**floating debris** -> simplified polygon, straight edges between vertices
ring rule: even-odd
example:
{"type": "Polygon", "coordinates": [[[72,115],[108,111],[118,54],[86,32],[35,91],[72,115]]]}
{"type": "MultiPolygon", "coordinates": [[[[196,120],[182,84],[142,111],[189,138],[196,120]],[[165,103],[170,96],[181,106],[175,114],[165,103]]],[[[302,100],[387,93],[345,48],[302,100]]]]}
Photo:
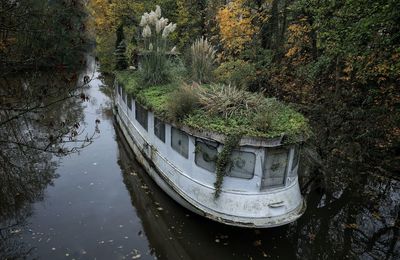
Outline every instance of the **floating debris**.
{"type": "MultiPolygon", "coordinates": [[[[21,232],[21,229],[14,229],[9,232],[12,234],[16,234],[21,232]]],[[[31,231],[31,230],[30,229],[30,231],[31,231]]]]}
{"type": "Polygon", "coordinates": [[[262,242],[261,240],[258,240],[254,241],[253,245],[255,246],[259,246],[263,243],[262,242]]]}
{"type": "Polygon", "coordinates": [[[134,259],[138,259],[142,256],[141,255],[137,249],[133,249],[135,250],[132,252],[132,257],[130,258],[134,259]]]}

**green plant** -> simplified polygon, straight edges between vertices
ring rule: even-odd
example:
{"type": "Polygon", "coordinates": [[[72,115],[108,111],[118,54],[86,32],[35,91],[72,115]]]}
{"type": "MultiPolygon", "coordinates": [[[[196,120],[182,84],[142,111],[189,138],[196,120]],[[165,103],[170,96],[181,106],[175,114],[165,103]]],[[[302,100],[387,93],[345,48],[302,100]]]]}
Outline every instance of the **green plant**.
{"type": "Polygon", "coordinates": [[[128,65],[126,56],[125,51],[126,53],[126,45],[124,40],[121,40],[119,44],[115,51],[116,63],[116,69],[118,70],[122,70],[126,69],[128,65]]]}
{"type": "Polygon", "coordinates": [[[215,51],[213,47],[206,38],[202,37],[203,38],[198,39],[192,44],[191,49],[191,57],[192,79],[200,83],[210,82],[212,75],[213,64],[215,60],[215,51]]]}
{"type": "Polygon", "coordinates": [[[234,60],[225,62],[220,65],[214,72],[216,78],[218,82],[235,86],[239,88],[247,90],[252,81],[256,80],[256,70],[255,66],[251,63],[243,60],[237,59],[239,60],[234,60]]]}
{"type": "Polygon", "coordinates": [[[214,184],[215,189],[214,198],[216,199],[218,198],[220,194],[223,181],[223,179],[226,174],[230,169],[227,169],[227,168],[231,161],[231,156],[233,151],[238,145],[242,135],[241,133],[237,133],[226,136],[226,137],[224,141],[224,145],[222,151],[218,154],[216,164],[216,180],[214,184]]]}
{"type": "MultiPolygon", "coordinates": [[[[176,29],[176,24],[170,23],[168,25],[168,19],[161,17],[161,8],[156,5],[156,10],[149,13],[144,13],[141,19],[140,26],[143,27],[142,34],[144,42],[144,49],[142,53],[141,72],[144,78],[148,84],[158,84],[167,81],[168,77],[167,65],[168,43],[167,37],[176,29]]],[[[175,53],[175,47],[169,52],[171,53],[175,53]]]]}
{"type": "Polygon", "coordinates": [[[179,88],[171,93],[168,100],[167,107],[168,107],[167,112],[169,118],[175,121],[180,121],[199,107],[199,100],[195,86],[183,83],[179,88]]]}
{"type": "MultiPolygon", "coordinates": [[[[207,85],[188,86],[190,92],[189,96],[185,91],[181,90],[182,81],[177,81],[182,77],[178,77],[168,84],[161,84],[143,87],[140,71],[115,71],[116,78],[119,84],[123,85],[127,92],[135,96],[136,101],[154,112],[157,116],[166,120],[177,121],[182,124],[197,130],[204,131],[211,131],[222,134],[227,135],[240,132],[244,136],[267,138],[272,138],[285,135],[285,142],[290,143],[294,143],[308,138],[311,133],[307,119],[301,114],[294,109],[273,98],[265,98],[261,95],[254,97],[255,94],[241,90],[236,89],[233,91],[239,91],[239,95],[235,94],[234,96],[244,100],[239,102],[235,101],[220,102],[216,97],[208,100],[209,106],[202,105],[200,97],[204,91],[212,91],[213,87],[218,91],[212,95],[220,95],[219,93],[221,86],[207,85]],[[188,95],[196,106],[189,106],[185,103],[193,103],[186,100],[188,95]],[[240,108],[235,108],[237,102],[240,108]]],[[[185,73],[175,66],[174,66],[177,72],[185,73]]]]}
{"type": "Polygon", "coordinates": [[[262,95],[252,93],[237,88],[233,86],[219,85],[214,85],[209,88],[203,88],[198,92],[200,104],[201,104],[204,110],[210,114],[221,115],[226,118],[237,115],[243,116],[256,111],[258,106],[263,103],[264,99],[262,95]]]}

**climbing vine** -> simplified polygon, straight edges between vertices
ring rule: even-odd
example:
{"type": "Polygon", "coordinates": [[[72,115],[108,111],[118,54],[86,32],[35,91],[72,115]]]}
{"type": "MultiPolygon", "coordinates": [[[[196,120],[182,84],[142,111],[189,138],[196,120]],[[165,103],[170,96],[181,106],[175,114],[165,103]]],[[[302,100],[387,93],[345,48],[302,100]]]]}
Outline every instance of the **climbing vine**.
{"type": "Polygon", "coordinates": [[[233,151],[238,145],[241,138],[242,134],[238,133],[239,134],[234,134],[230,135],[225,138],[224,146],[222,150],[218,155],[216,163],[216,182],[214,183],[215,191],[214,198],[216,199],[218,198],[220,194],[223,181],[223,178],[229,169],[227,169],[227,168],[231,161],[230,159],[233,151]]]}

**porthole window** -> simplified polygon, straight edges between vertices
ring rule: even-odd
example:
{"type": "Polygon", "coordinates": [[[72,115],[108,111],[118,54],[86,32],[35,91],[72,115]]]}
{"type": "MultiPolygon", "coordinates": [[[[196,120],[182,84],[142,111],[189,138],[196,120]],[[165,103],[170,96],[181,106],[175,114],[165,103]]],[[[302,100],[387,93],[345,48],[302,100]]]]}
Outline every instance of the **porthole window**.
{"type": "Polygon", "coordinates": [[[266,188],[271,187],[283,186],[285,183],[285,177],[288,161],[288,149],[268,149],[266,153],[266,157],[264,169],[264,174],[262,182],[262,186],[266,188]]]}
{"type": "Polygon", "coordinates": [[[137,103],[136,104],[135,115],[135,119],[140,123],[145,130],[149,129],[148,128],[148,114],[147,110],[142,107],[142,106],[137,103]]]}
{"type": "Polygon", "coordinates": [[[228,166],[229,171],[228,171],[227,175],[233,177],[246,179],[250,179],[253,178],[254,174],[255,165],[256,157],[254,153],[241,151],[233,151],[231,157],[231,162],[228,166]]]}
{"type": "Polygon", "coordinates": [[[189,143],[189,139],[187,134],[180,130],[173,127],[171,129],[171,147],[176,151],[183,156],[183,157],[188,158],[189,143]]]}
{"type": "Polygon", "coordinates": [[[165,123],[157,118],[155,116],[154,119],[154,134],[163,142],[165,142],[165,123]]]}
{"type": "Polygon", "coordinates": [[[218,144],[214,142],[210,142],[205,140],[199,139],[196,140],[195,153],[195,161],[196,165],[211,172],[215,172],[216,168],[216,164],[218,152],[217,149],[218,144]]]}

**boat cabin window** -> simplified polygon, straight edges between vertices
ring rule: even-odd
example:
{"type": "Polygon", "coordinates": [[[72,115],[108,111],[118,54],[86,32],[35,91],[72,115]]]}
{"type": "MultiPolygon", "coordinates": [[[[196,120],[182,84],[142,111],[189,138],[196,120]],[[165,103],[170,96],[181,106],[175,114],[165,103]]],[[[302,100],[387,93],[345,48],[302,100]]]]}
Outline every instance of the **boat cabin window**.
{"type": "Polygon", "coordinates": [[[135,115],[135,119],[140,123],[145,130],[149,129],[148,128],[148,115],[147,110],[137,103],[136,104],[135,115]]]}
{"type": "Polygon", "coordinates": [[[129,94],[127,94],[127,105],[130,110],[132,110],[132,96],[129,94]]]}
{"type": "Polygon", "coordinates": [[[291,171],[289,173],[289,177],[293,177],[297,175],[297,172],[295,170],[298,165],[299,161],[300,153],[300,147],[301,146],[297,145],[292,149],[294,149],[293,154],[292,164],[291,171]]]}
{"type": "Polygon", "coordinates": [[[161,141],[165,143],[165,123],[158,119],[159,118],[154,117],[154,133],[161,141]]]}
{"type": "Polygon", "coordinates": [[[171,145],[173,149],[183,156],[183,157],[188,158],[189,140],[188,135],[182,131],[173,127],[171,129],[171,145]]]}
{"type": "Polygon", "coordinates": [[[266,188],[273,187],[284,186],[285,182],[285,175],[287,167],[288,161],[288,150],[283,148],[279,149],[268,149],[266,153],[266,158],[264,168],[264,175],[262,181],[262,187],[266,188]]]}
{"type": "Polygon", "coordinates": [[[300,151],[300,146],[298,145],[297,144],[294,148],[294,152],[292,166],[292,170],[294,170],[297,166],[299,161],[300,151]]]}
{"type": "Polygon", "coordinates": [[[241,151],[233,151],[231,157],[231,162],[228,166],[230,170],[227,174],[228,176],[240,178],[249,179],[253,178],[254,174],[255,165],[256,157],[254,153],[241,151]]]}
{"type": "Polygon", "coordinates": [[[126,93],[123,87],[122,90],[122,95],[121,93],[122,97],[122,99],[126,104],[126,93]]]}
{"type": "Polygon", "coordinates": [[[216,165],[217,155],[218,153],[217,148],[218,144],[214,142],[210,142],[205,140],[200,139],[196,139],[195,157],[195,161],[196,165],[211,172],[215,172],[216,170],[216,165]]]}

